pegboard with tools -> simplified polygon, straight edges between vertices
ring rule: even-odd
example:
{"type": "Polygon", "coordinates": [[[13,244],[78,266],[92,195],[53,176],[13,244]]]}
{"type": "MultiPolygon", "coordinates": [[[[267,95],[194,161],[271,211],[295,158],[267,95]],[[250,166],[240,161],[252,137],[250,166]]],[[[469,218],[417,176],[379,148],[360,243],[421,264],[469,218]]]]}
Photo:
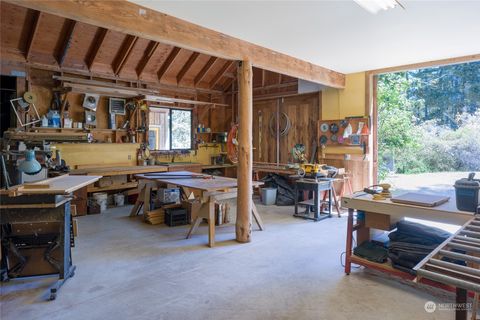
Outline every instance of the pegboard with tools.
{"type": "Polygon", "coordinates": [[[324,146],[333,145],[358,146],[368,142],[368,136],[371,132],[370,128],[371,124],[368,118],[363,117],[359,118],[355,117],[356,118],[348,118],[341,120],[333,120],[325,121],[321,120],[318,122],[319,144],[324,146]]]}

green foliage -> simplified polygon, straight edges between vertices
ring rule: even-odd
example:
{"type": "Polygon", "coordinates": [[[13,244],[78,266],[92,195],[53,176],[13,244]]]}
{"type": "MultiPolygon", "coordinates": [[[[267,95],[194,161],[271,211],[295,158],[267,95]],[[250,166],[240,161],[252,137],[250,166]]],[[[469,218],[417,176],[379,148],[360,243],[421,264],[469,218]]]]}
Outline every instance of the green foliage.
{"type": "Polygon", "coordinates": [[[379,179],[383,180],[389,172],[402,173],[415,173],[445,171],[472,170],[480,170],[480,62],[456,65],[381,75],[378,82],[378,94],[377,98],[378,112],[379,179]]]}

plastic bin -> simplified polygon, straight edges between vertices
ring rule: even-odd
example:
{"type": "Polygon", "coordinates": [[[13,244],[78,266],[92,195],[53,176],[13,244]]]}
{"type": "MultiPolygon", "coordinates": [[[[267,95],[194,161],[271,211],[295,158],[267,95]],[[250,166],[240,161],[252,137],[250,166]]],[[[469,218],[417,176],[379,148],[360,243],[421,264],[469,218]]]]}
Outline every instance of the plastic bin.
{"type": "Polygon", "coordinates": [[[108,194],[106,193],[93,193],[93,198],[95,202],[100,208],[100,212],[104,212],[107,208],[108,200],[108,194]]]}
{"type": "Polygon", "coordinates": [[[261,191],[262,204],[265,205],[273,205],[276,203],[277,189],[275,188],[262,188],[261,191]]]}
{"type": "Polygon", "coordinates": [[[456,191],[456,201],[457,209],[465,211],[476,212],[477,208],[480,204],[480,179],[474,179],[475,174],[471,173],[468,178],[464,178],[456,181],[454,186],[456,191]]]}

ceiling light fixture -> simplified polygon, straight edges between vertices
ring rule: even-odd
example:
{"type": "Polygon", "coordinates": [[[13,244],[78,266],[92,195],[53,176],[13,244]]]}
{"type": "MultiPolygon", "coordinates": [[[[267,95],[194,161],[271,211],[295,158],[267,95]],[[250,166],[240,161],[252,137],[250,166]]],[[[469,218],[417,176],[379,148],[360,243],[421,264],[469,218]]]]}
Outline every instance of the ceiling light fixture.
{"type": "Polygon", "coordinates": [[[373,14],[377,14],[379,11],[384,10],[392,9],[396,7],[397,6],[399,6],[404,9],[404,8],[399,1],[395,0],[352,0],[354,1],[363,8],[373,14]]]}

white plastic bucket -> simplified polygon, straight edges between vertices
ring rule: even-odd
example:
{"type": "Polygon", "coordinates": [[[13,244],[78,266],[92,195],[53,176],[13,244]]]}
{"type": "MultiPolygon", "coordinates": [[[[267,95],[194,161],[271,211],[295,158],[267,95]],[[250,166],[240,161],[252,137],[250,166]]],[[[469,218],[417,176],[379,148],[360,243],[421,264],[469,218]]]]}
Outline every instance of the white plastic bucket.
{"type": "Polygon", "coordinates": [[[102,212],[106,210],[107,208],[108,194],[106,193],[93,193],[93,197],[95,201],[99,206],[100,208],[100,212],[102,212]]]}
{"type": "Polygon", "coordinates": [[[275,188],[262,188],[261,191],[262,204],[267,205],[273,205],[276,203],[277,189],[275,188]]]}
{"type": "Polygon", "coordinates": [[[115,206],[124,206],[124,201],[125,197],[124,194],[120,193],[116,194],[114,194],[114,200],[115,206]]]}

